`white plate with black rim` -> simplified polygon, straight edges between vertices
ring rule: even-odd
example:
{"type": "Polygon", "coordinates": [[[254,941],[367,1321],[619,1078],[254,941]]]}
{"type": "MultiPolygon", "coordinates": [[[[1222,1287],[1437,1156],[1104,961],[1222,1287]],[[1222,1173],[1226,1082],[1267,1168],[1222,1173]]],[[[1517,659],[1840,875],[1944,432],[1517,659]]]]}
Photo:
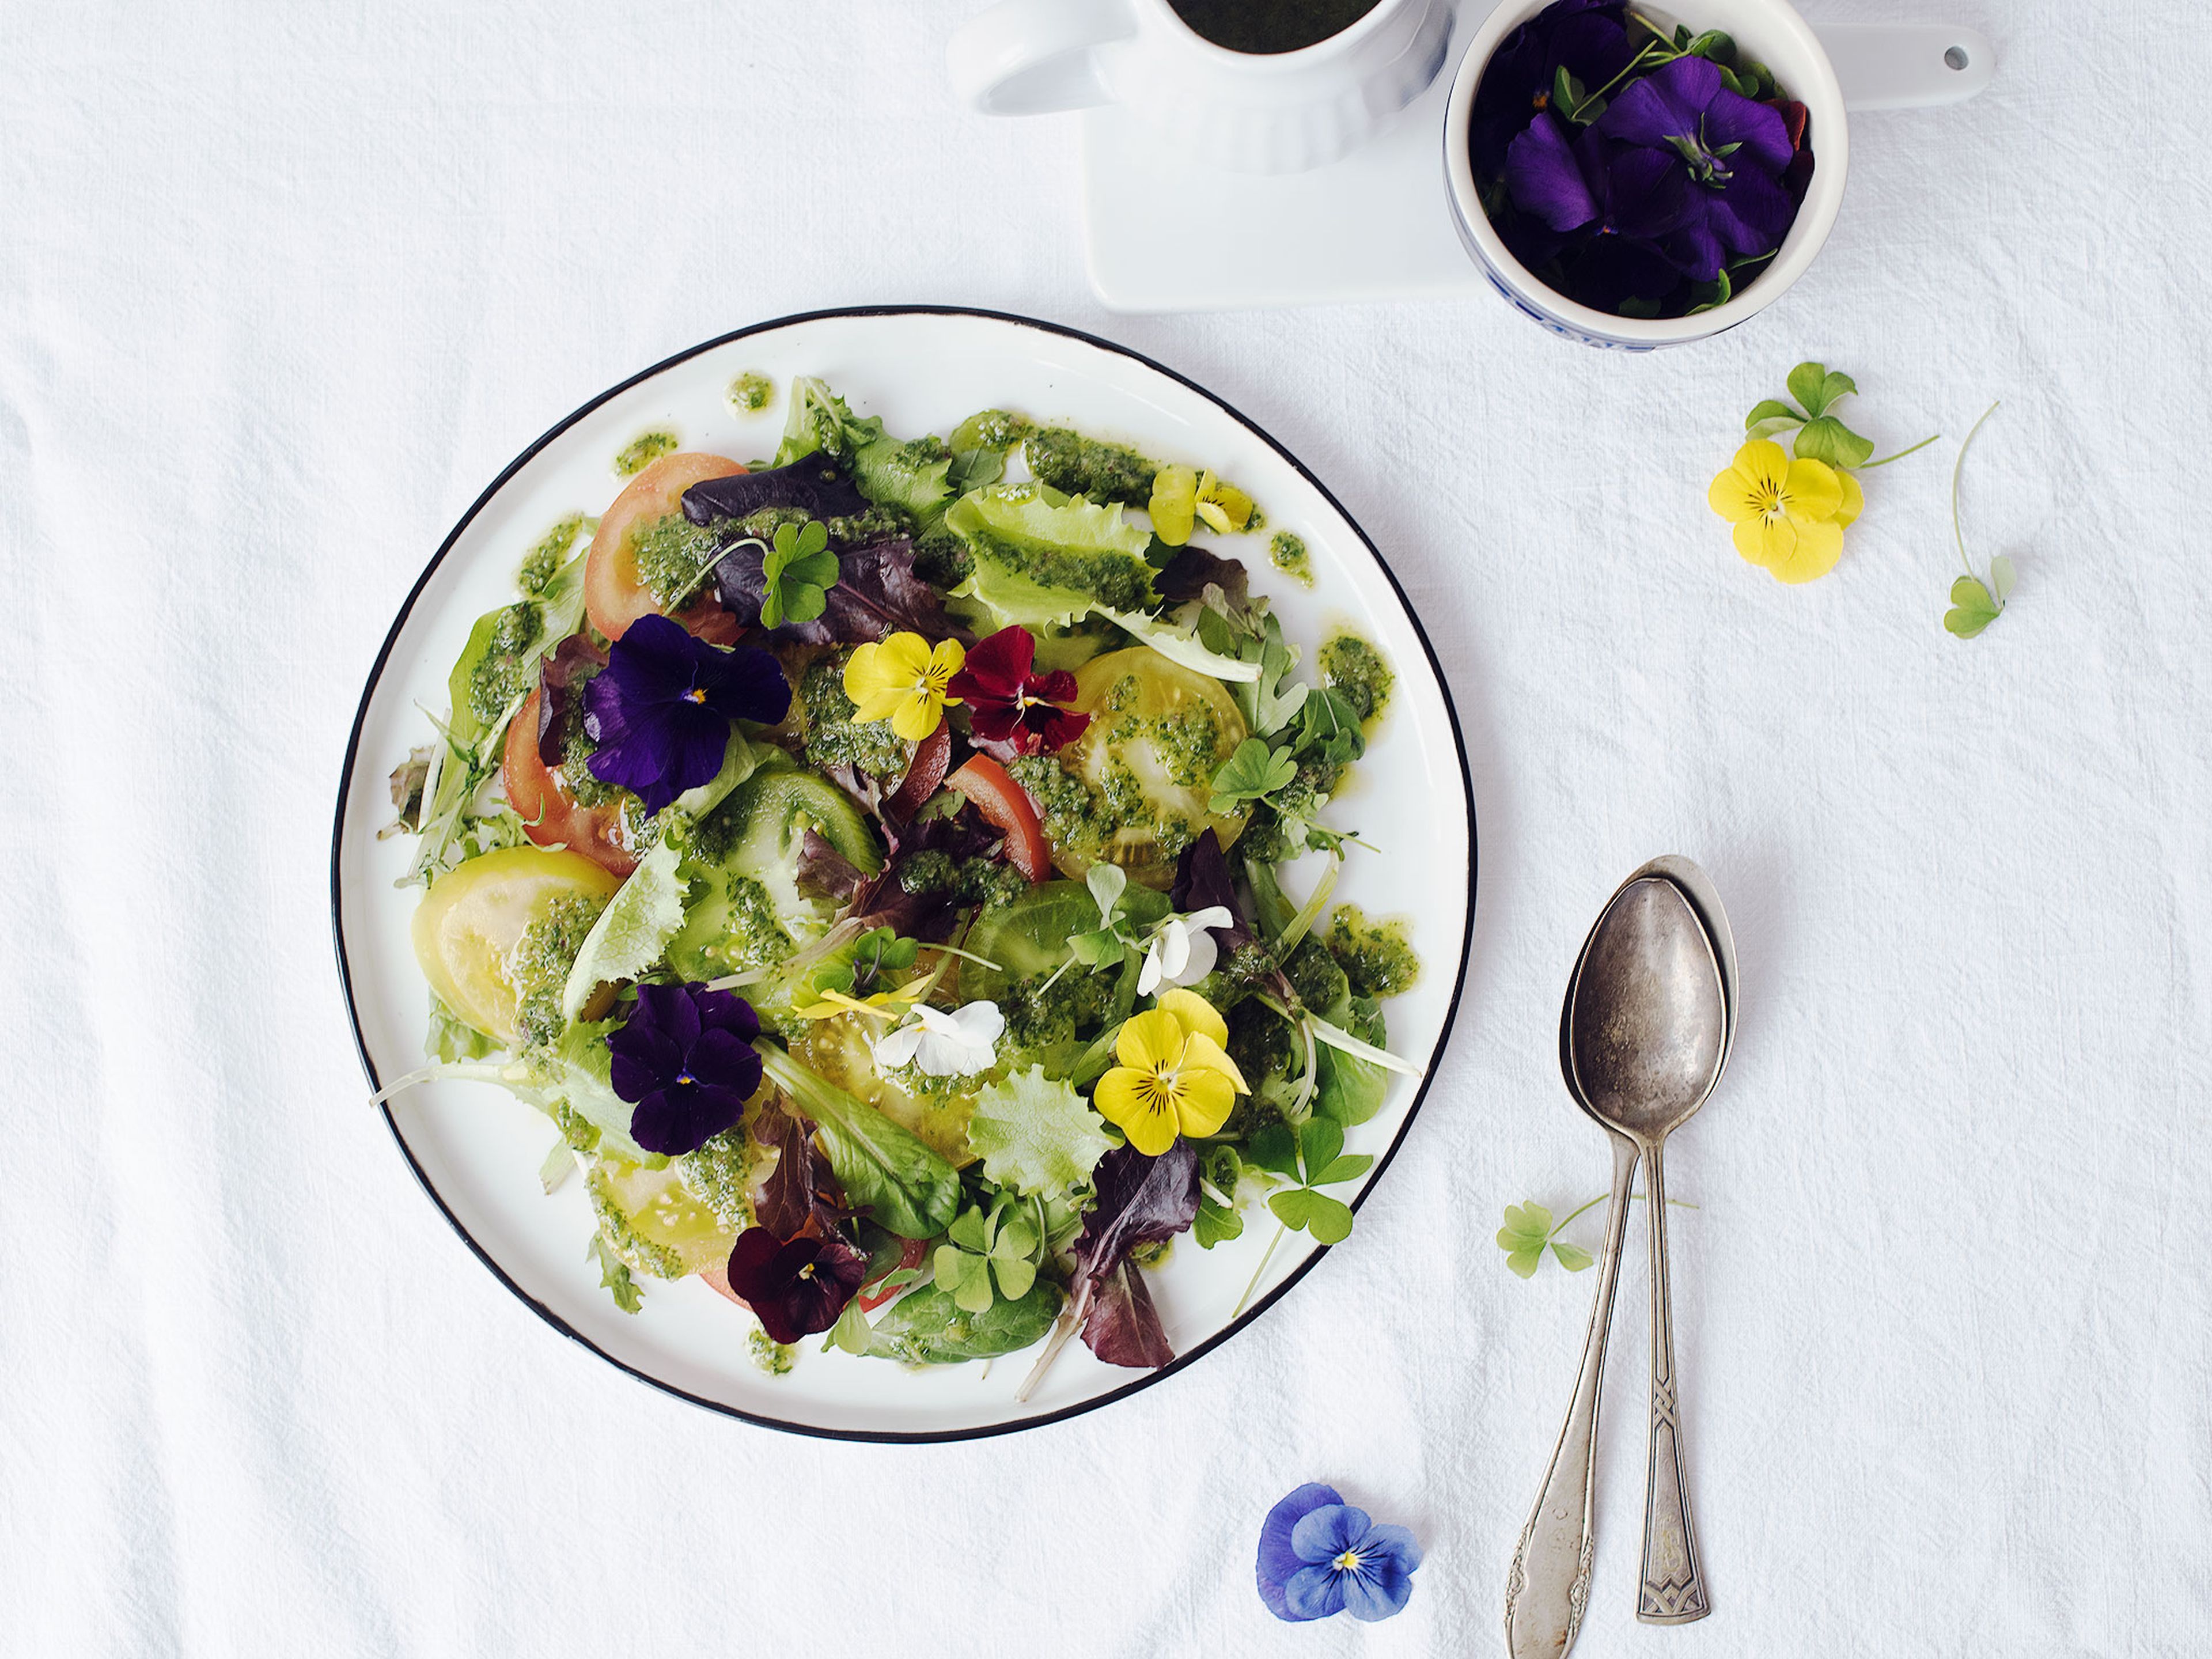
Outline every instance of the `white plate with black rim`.
{"type": "MultiPolygon", "coordinates": [[[[1398,676],[1390,705],[1329,818],[1378,849],[1352,848],[1335,899],[1407,921],[1424,969],[1413,989],[1385,1004],[1390,1048],[1423,1068],[1420,1079],[1394,1076],[1381,1113],[1348,1134],[1347,1150],[1376,1156],[1352,1205],[1381,1180],[1439,1063],[1457,1001],[1473,916],[1474,814],[1458,726],[1430,644],[1379,552],[1321,483],[1268,434],[1217,397],[1138,354],[1073,331],[1016,317],[951,308],[885,307],[808,313],[742,330],[673,357],[595,398],[532,443],[470,507],[415,584],[371,670],[346,754],[332,843],[332,904],[338,967],[372,1088],[421,1065],[428,997],[408,933],[419,890],[398,887],[412,843],[375,835],[392,815],[386,776],[430,732],[422,708],[443,709],[446,678],[476,617],[510,599],[521,556],[564,516],[602,512],[620,487],[611,459],[647,430],[674,431],[684,447],[748,459],[775,449],[793,376],[817,374],[895,434],[943,433],[974,410],[999,406],[1129,443],[1150,456],[1212,468],[1252,494],[1269,525],[1304,538],[1316,580],[1310,591],[1269,567],[1264,537],[1222,538],[1221,550],[1238,552],[1308,661],[1328,633],[1348,626],[1379,646],[1398,676]],[[739,413],[726,394],[746,371],[771,376],[780,396],[764,413],[739,413]]],[[[547,1196],[537,1173],[554,1137],[544,1117],[490,1084],[439,1081],[409,1091],[383,1108],[402,1153],[469,1249],[539,1316],[634,1376],[710,1408],[765,1425],[844,1439],[927,1441],[1001,1433],[1069,1416],[1124,1396],[1202,1357],[1289,1290],[1323,1252],[1301,1232],[1282,1237],[1264,1205],[1249,1208],[1243,1237],[1203,1251],[1187,1237],[1147,1276],[1176,1361],[1158,1372],[1111,1367],[1071,1342],[1028,1401],[1016,1401],[1030,1357],[916,1370],[805,1346],[787,1375],[769,1376],[750,1358],[749,1318],[701,1281],[646,1282],[642,1312],[618,1310],[585,1257],[592,1223],[578,1182],[547,1196]]],[[[1291,868],[1298,891],[1318,871],[1291,868]]]]}

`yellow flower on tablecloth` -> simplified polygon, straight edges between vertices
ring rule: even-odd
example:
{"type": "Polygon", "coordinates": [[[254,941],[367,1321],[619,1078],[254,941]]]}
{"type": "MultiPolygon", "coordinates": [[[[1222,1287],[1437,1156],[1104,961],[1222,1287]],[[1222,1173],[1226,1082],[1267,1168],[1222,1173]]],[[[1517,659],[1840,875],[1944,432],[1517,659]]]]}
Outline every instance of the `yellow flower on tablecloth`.
{"type": "Polygon", "coordinates": [[[1741,447],[1729,466],[1713,479],[1707,497],[1713,512],[1733,525],[1735,545],[1744,560],[1765,568],[1784,582],[1802,583],[1828,573],[1840,556],[1844,527],[1859,514],[1864,497],[1855,480],[1817,459],[1790,457],[1778,443],[1755,439],[1741,447]]]}
{"type": "Polygon", "coordinates": [[[889,720],[895,733],[907,741],[920,742],[937,729],[945,707],[962,700],[946,695],[947,684],[963,665],[965,653],[957,641],[941,641],[933,648],[919,633],[896,632],[880,642],[859,646],[843,671],[844,690],[855,706],[855,720],[865,723],[889,720]]]}
{"type": "Polygon", "coordinates": [[[1228,1118],[1237,1096],[1249,1088],[1224,1046],[1229,1031],[1220,1013],[1193,991],[1173,988],[1161,994],[1155,1009],[1131,1016],[1116,1036],[1115,1057],[1121,1063],[1100,1078],[1092,1103],[1101,1115],[1125,1132],[1132,1146],[1147,1157],[1160,1157],[1182,1133],[1197,1136],[1214,1133],[1228,1118]]]}

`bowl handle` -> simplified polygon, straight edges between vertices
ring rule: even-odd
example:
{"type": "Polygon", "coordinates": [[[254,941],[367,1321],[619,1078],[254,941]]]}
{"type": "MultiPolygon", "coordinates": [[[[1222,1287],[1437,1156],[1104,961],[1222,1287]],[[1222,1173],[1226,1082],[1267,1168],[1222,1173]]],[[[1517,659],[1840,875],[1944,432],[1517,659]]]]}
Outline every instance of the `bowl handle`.
{"type": "Polygon", "coordinates": [[[958,28],[948,44],[947,62],[956,100],[982,113],[1005,115],[1034,114],[1089,107],[1111,101],[1111,95],[1097,75],[1092,48],[1133,34],[1136,22],[1127,0],[1004,0],[958,28]]]}
{"type": "Polygon", "coordinates": [[[1973,30],[1942,25],[1817,25],[1814,30],[1832,64],[1846,108],[1856,112],[1947,105],[1972,97],[1987,85],[1995,67],[1995,51],[1987,38],[1973,30]]]}

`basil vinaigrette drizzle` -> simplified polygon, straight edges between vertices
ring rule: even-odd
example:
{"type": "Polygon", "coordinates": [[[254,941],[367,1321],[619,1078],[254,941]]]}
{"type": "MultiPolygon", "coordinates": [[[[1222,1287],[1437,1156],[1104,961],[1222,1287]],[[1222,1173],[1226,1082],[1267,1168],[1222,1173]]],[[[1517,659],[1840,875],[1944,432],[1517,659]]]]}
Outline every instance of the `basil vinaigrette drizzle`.
{"type": "Polygon", "coordinates": [[[614,471],[621,477],[632,477],[655,460],[677,451],[680,445],[678,434],[665,429],[655,429],[643,433],[617,453],[613,461],[614,471]]]}

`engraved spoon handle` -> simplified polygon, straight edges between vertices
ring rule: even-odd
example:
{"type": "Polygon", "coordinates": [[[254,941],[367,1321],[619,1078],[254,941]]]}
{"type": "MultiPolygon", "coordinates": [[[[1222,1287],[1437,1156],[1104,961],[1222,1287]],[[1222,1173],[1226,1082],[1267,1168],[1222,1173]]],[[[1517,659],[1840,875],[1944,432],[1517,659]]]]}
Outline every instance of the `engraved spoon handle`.
{"type": "Polygon", "coordinates": [[[1599,1264],[1593,1310],[1572,1404],[1534,1509],[1520,1536],[1509,1574],[1505,1620],[1506,1646],[1513,1659],[1561,1659],[1575,1639],[1587,1601],[1591,1564],[1593,1480],[1602,1370],[1638,1148],[1626,1136],[1613,1133],[1614,1166],[1605,1241],[1599,1264]]]}
{"type": "Polygon", "coordinates": [[[1703,1618],[1711,1610],[1697,1553],[1681,1447],[1677,1378],[1674,1361],[1661,1144],[1649,1150],[1644,1190],[1650,1214],[1651,1297],[1653,1324],[1650,1419],[1646,1516],[1638,1619],[1645,1623],[1680,1624],[1703,1618]]]}

